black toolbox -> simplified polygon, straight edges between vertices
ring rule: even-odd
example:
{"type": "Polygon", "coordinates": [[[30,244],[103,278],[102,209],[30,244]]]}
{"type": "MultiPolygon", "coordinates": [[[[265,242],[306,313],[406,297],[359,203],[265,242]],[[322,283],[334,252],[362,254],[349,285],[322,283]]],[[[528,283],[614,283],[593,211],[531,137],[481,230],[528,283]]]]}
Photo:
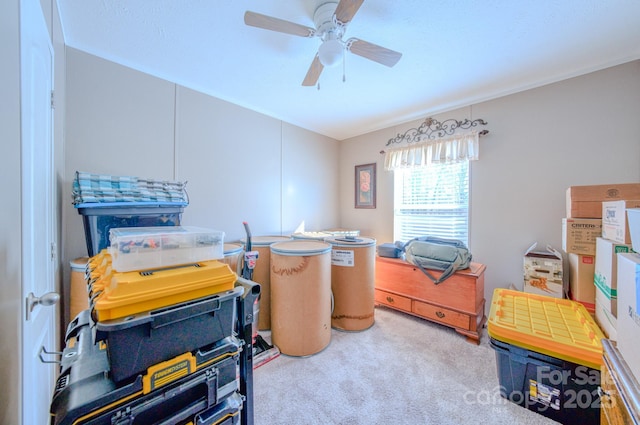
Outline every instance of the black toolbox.
{"type": "Polygon", "coordinates": [[[105,341],[111,368],[111,378],[118,383],[128,380],[143,372],[149,367],[167,359],[172,358],[186,352],[191,352],[232,335],[237,314],[237,301],[244,291],[240,286],[236,288],[208,297],[181,303],[158,309],[137,314],[124,318],[97,322],[95,326],[96,330],[96,341],[105,341]]]}
{"type": "MultiPolygon", "coordinates": [[[[123,424],[222,425],[238,424],[253,425],[253,331],[255,306],[260,297],[260,284],[239,277],[235,284],[233,314],[231,320],[231,334],[214,342],[171,358],[163,351],[164,345],[157,341],[159,363],[149,366],[146,370],[120,382],[116,382],[111,375],[112,366],[104,339],[96,339],[97,327],[89,309],[82,312],[68,325],[65,337],[65,346],[60,363],[59,376],[50,407],[50,425],[75,424],[100,424],[119,425],[123,424]]],[[[227,335],[227,324],[223,333],[227,335]]]]}
{"type": "Polygon", "coordinates": [[[224,338],[213,344],[154,365],[124,385],[118,385],[110,376],[110,365],[105,344],[94,340],[93,324],[87,312],[82,312],[69,326],[66,333],[66,346],[62,354],[60,370],[50,409],[52,425],[75,424],[109,425],[132,424],[181,424],[192,423],[209,424],[212,417],[229,422],[239,415],[245,397],[239,394],[238,363],[244,343],[234,336],[224,338]],[[235,397],[225,402],[231,396],[235,397]]]}

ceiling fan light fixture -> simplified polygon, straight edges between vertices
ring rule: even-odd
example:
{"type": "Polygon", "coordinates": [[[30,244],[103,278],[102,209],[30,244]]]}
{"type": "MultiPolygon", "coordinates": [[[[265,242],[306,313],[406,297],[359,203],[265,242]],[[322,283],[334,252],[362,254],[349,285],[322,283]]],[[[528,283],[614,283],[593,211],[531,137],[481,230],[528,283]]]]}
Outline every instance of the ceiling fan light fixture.
{"type": "Polygon", "coordinates": [[[344,47],[341,41],[337,39],[331,39],[323,42],[319,48],[318,52],[318,56],[321,63],[326,67],[334,66],[342,59],[344,47]]]}
{"type": "Polygon", "coordinates": [[[342,61],[343,67],[343,82],[345,78],[345,57],[347,51],[353,54],[389,67],[394,66],[403,54],[354,37],[343,42],[343,38],[346,28],[362,5],[365,0],[313,0],[317,5],[313,17],[314,27],[312,27],[250,11],[245,11],[244,20],[246,25],[301,37],[321,39],[321,43],[302,82],[302,86],[315,86],[324,68],[334,66],[342,61]]]}

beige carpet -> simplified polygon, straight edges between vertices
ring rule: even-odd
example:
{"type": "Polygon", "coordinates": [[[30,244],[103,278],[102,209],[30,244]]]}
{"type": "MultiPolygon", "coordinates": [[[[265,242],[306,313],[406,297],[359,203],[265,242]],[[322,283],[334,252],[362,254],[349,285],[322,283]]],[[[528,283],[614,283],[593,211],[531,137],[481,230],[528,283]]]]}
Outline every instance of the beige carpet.
{"type": "MultiPolygon", "coordinates": [[[[486,329],[479,346],[466,341],[464,337],[449,328],[385,308],[377,308],[375,326],[362,332],[344,332],[332,330],[331,343],[323,352],[303,358],[282,355],[256,369],[254,373],[254,421],[255,425],[402,424],[506,424],[556,424],[550,419],[509,402],[500,397],[494,350],[488,344],[486,329]]],[[[270,332],[260,332],[266,340],[270,342],[270,332]]]]}

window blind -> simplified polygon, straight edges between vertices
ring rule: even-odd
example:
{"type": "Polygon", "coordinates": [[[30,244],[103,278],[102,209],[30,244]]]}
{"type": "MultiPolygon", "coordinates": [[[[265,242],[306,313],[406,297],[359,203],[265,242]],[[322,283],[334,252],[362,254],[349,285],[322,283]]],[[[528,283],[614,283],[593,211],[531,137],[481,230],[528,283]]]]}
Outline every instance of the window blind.
{"type": "Polygon", "coordinates": [[[428,167],[405,168],[394,169],[394,240],[407,241],[415,237],[428,235],[461,240],[468,246],[469,200],[469,161],[464,161],[449,163],[438,163],[432,164],[428,167]]]}

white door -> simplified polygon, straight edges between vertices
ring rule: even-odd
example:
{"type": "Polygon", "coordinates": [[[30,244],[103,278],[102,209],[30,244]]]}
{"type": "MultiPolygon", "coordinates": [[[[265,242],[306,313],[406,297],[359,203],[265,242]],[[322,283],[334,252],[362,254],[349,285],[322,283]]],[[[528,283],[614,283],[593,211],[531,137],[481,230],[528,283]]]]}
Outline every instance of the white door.
{"type": "Polygon", "coordinates": [[[59,360],[41,350],[56,351],[56,306],[47,306],[52,300],[55,284],[54,273],[55,269],[54,218],[55,189],[53,175],[53,122],[52,118],[53,62],[53,50],[39,0],[20,0],[21,62],[21,141],[22,157],[21,163],[22,227],[22,293],[24,298],[22,324],[22,425],[40,425],[49,423],[49,407],[57,373],[57,366],[40,360],[59,360]],[[42,303],[32,302],[33,308],[29,307],[28,298],[35,302],[41,296],[42,303]]]}

